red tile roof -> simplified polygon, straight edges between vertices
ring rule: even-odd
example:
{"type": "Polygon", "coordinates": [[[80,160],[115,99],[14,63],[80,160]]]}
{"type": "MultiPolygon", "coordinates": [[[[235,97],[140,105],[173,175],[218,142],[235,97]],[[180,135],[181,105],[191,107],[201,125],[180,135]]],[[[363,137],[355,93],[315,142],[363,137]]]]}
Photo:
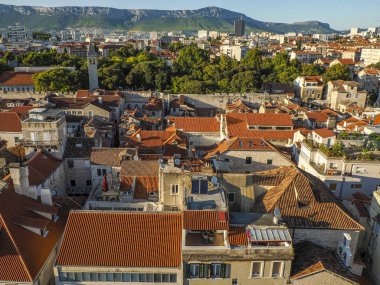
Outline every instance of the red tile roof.
{"type": "Polygon", "coordinates": [[[288,114],[283,114],[281,113],[277,114],[255,113],[246,113],[245,115],[248,125],[253,126],[287,126],[292,127],[293,125],[292,119],[290,115],[288,114]]]}
{"type": "Polygon", "coordinates": [[[333,131],[328,129],[316,129],[312,132],[314,132],[320,136],[320,137],[324,138],[335,137],[335,135],[333,131]]]}
{"type": "Polygon", "coordinates": [[[23,115],[25,115],[29,113],[29,111],[37,107],[31,106],[16,106],[9,110],[9,112],[13,112],[17,113],[20,117],[23,115]]]}
{"type": "Polygon", "coordinates": [[[220,130],[220,124],[217,119],[218,118],[212,117],[214,118],[206,117],[176,117],[170,116],[168,118],[171,124],[175,123],[174,124],[175,128],[181,130],[185,132],[189,132],[210,133],[208,132],[218,133],[220,130]]]}
{"type": "Polygon", "coordinates": [[[229,230],[228,220],[229,222],[229,216],[228,212],[209,210],[190,210],[188,211],[184,211],[183,215],[184,225],[184,229],[189,230],[229,230]]]}
{"type": "Polygon", "coordinates": [[[235,246],[244,246],[248,245],[248,240],[247,235],[245,231],[245,227],[243,226],[230,226],[229,229],[229,233],[228,233],[230,245],[235,246]]]}
{"type": "Polygon", "coordinates": [[[0,112],[0,132],[22,132],[21,121],[17,113],[13,112],[0,112]]]}
{"type": "Polygon", "coordinates": [[[182,240],[182,213],[138,213],[116,212],[82,211],[75,211],[70,213],[69,217],[60,249],[58,253],[57,264],[64,266],[91,266],[114,267],[180,267],[182,256],[181,252],[182,240]]]}
{"type": "MultiPolygon", "coordinates": [[[[270,123],[278,123],[280,127],[282,125],[279,121],[280,118],[286,118],[286,124],[290,123],[288,118],[292,118],[287,114],[255,114],[251,113],[247,114],[233,113],[227,113],[226,116],[227,128],[228,134],[230,138],[235,137],[241,137],[262,139],[269,140],[285,140],[292,139],[294,134],[294,130],[249,130],[248,125],[248,121],[247,116],[251,118],[251,115],[262,115],[267,115],[267,117],[273,117],[277,118],[270,123]],[[286,115],[287,117],[282,116],[286,115]]],[[[288,126],[293,126],[292,124],[288,126]]],[[[259,118],[263,118],[262,116],[259,118]]]]}
{"type": "Polygon", "coordinates": [[[306,116],[310,121],[313,121],[321,123],[327,122],[328,118],[327,114],[320,112],[308,112],[307,111],[306,116]]]}
{"type": "Polygon", "coordinates": [[[54,250],[63,232],[70,207],[68,204],[60,200],[59,203],[64,206],[58,209],[57,207],[44,205],[36,200],[15,193],[12,184],[0,194],[0,280],[12,282],[28,282],[33,283],[41,269],[44,267],[50,255],[54,250]],[[33,223],[34,226],[45,226],[48,231],[47,237],[41,236],[18,225],[20,220],[24,223],[33,223]],[[39,211],[47,213],[58,213],[59,219],[55,222],[36,213],[33,211],[39,211]],[[33,221],[39,221],[38,224],[33,221]]]}
{"type": "Polygon", "coordinates": [[[29,172],[29,185],[39,185],[43,183],[51,174],[55,172],[57,168],[61,165],[62,161],[55,158],[51,155],[43,151],[40,151],[33,156],[27,163],[29,172]]]}
{"type": "Polygon", "coordinates": [[[337,200],[333,194],[329,191],[322,181],[294,167],[282,167],[277,169],[255,173],[254,183],[258,185],[269,185],[262,182],[264,181],[256,181],[258,177],[262,176],[271,178],[268,181],[273,187],[257,198],[254,207],[254,212],[272,213],[275,208],[280,208],[285,223],[290,227],[315,228],[345,229],[348,230],[363,230],[363,228],[358,222],[354,220],[341,204],[337,200]]]}
{"type": "Polygon", "coordinates": [[[8,71],[3,73],[0,77],[0,85],[9,86],[21,86],[23,85],[30,86],[34,85],[32,78],[33,74],[35,73],[27,72],[14,72],[8,71]]]}

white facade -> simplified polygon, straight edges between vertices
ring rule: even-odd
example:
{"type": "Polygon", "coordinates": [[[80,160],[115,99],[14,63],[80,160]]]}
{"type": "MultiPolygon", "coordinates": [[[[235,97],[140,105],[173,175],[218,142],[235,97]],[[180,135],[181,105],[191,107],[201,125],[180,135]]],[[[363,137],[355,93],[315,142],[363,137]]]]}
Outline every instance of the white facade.
{"type": "Polygon", "coordinates": [[[363,48],[362,50],[361,57],[361,61],[363,61],[366,66],[380,62],[380,48],[363,48]]]}

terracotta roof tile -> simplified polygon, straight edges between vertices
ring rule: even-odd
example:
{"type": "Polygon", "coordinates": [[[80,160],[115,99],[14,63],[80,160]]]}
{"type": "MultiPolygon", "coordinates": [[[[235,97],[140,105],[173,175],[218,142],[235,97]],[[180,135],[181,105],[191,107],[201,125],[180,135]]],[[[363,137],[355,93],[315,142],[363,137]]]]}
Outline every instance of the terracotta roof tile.
{"type": "Polygon", "coordinates": [[[230,245],[235,246],[247,246],[248,244],[248,240],[247,235],[245,231],[245,227],[243,226],[230,226],[229,229],[229,233],[228,233],[230,245]]]}
{"type": "Polygon", "coordinates": [[[8,71],[3,73],[0,77],[0,85],[11,86],[21,86],[23,85],[30,86],[34,85],[32,78],[32,76],[36,73],[26,72],[14,72],[8,71]]]}
{"type": "MultiPolygon", "coordinates": [[[[254,206],[254,211],[266,213],[271,212],[276,208],[281,209],[283,219],[289,227],[320,228],[363,230],[363,227],[348,214],[344,207],[340,204],[323,183],[322,181],[294,167],[282,167],[282,168],[255,173],[255,177],[262,175],[265,177],[274,177],[277,175],[282,178],[279,183],[257,198],[256,204],[254,206]]],[[[259,185],[268,185],[260,182],[253,182],[259,185]]]]}
{"type": "Polygon", "coordinates": [[[21,121],[17,113],[13,112],[0,112],[0,132],[22,132],[21,121]]]}
{"type": "Polygon", "coordinates": [[[140,213],[84,211],[70,212],[61,247],[58,253],[57,261],[57,265],[74,266],[133,267],[181,267],[182,223],[182,215],[179,213],[140,213]],[[90,240],[89,235],[93,237],[90,240]]]}
{"type": "Polygon", "coordinates": [[[193,132],[206,133],[210,132],[217,133],[220,131],[220,124],[214,116],[213,118],[207,117],[174,117],[170,116],[168,118],[171,124],[175,123],[174,124],[176,129],[183,130],[181,131],[188,132],[193,132]]]}
{"type": "Polygon", "coordinates": [[[129,157],[130,160],[134,159],[134,157],[136,154],[136,150],[131,148],[114,148],[98,147],[94,147],[92,148],[91,157],[91,162],[94,164],[112,166],[116,167],[120,167],[124,156],[129,157]]]}
{"type": "Polygon", "coordinates": [[[209,210],[192,210],[190,211],[184,211],[183,215],[184,223],[184,229],[189,230],[228,230],[229,228],[228,224],[229,216],[228,212],[217,211],[209,210]]]}
{"type": "Polygon", "coordinates": [[[150,160],[144,161],[139,161],[132,160],[128,161],[123,161],[121,165],[121,168],[120,175],[125,176],[145,176],[149,173],[152,177],[158,175],[159,168],[159,164],[158,161],[148,161],[150,160]]]}
{"type": "Polygon", "coordinates": [[[340,260],[335,252],[330,250],[308,241],[304,241],[294,245],[295,253],[295,258],[292,263],[291,275],[290,278],[291,280],[302,278],[314,273],[314,274],[319,272],[326,271],[333,273],[335,275],[337,275],[349,280],[354,284],[359,284],[355,282],[359,279],[353,274],[352,274],[348,268],[344,266],[343,262],[340,260]]]}
{"type": "Polygon", "coordinates": [[[29,113],[29,111],[37,107],[31,106],[16,106],[9,110],[9,112],[13,112],[17,113],[20,117],[23,115],[25,115],[29,113]]]}
{"type": "Polygon", "coordinates": [[[43,151],[40,151],[33,156],[27,163],[29,172],[29,185],[39,185],[43,183],[61,164],[63,162],[53,157],[49,154],[43,151]]]}
{"type": "Polygon", "coordinates": [[[12,184],[0,194],[0,280],[19,282],[33,282],[45,264],[58,242],[63,232],[68,214],[70,209],[68,204],[60,200],[61,208],[44,205],[33,199],[15,193],[12,184]],[[45,226],[49,233],[44,237],[20,226],[20,220],[24,223],[38,227],[45,226]],[[50,219],[45,218],[33,211],[39,211],[47,213],[56,213],[59,217],[58,221],[54,222],[50,219]]]}
{"type": "Polygon", "coordinates": [[[326,128],[322,129],[316,129],[312,131],[314,132],[320,136],[320,137],[324,138],[335,137],[335,135],[333,131],[328,129],[324,129],[326,128]]]}
{"type": "Polygon", "coordinates": [[[328,117],[325,113],[319,112],[308,112],[307,111],[306,116],[310,121],[320,122],[321,123],[327,122],[328,118],[328,117]]]}

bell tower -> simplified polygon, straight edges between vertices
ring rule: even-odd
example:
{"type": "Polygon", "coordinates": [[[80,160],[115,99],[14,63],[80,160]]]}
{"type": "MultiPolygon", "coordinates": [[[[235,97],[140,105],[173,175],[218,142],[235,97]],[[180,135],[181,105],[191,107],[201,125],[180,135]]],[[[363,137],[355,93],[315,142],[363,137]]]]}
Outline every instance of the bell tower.
{"type": "Polygon", "coordinates": [[[88,66],[89,83],[89,87],[90,91],[93,91],[99,88],[98,80],[97,61],[97,54],[94,48],[94,46],[91,40],[90,41],[87,54],[88,66]]]}

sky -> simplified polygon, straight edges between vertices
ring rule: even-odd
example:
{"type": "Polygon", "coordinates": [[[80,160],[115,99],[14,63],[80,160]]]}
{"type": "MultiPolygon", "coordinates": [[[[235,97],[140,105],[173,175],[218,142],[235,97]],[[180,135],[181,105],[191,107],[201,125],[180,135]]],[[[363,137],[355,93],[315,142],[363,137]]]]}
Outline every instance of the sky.
{"type": "Polygon", "coordinates": [[[340,30],[356,27],[367,28],[367,27],[380,26],[380,0],[320,0],[316,1],[308,0],[222,0],[215,1],[201,0],[179,0],[175,1],[171,0],[140,0],[136,1],[120,0],[18,0],[0,0],[1,4],[42,6],[98,6],[120,8],[145,9],[196,9],[211,6],[216,6],[245,14],[250,17],[258,20],[276,22],[292,23],[297,21],[316,20],[330,24],[332,28],[340,30]]]}

